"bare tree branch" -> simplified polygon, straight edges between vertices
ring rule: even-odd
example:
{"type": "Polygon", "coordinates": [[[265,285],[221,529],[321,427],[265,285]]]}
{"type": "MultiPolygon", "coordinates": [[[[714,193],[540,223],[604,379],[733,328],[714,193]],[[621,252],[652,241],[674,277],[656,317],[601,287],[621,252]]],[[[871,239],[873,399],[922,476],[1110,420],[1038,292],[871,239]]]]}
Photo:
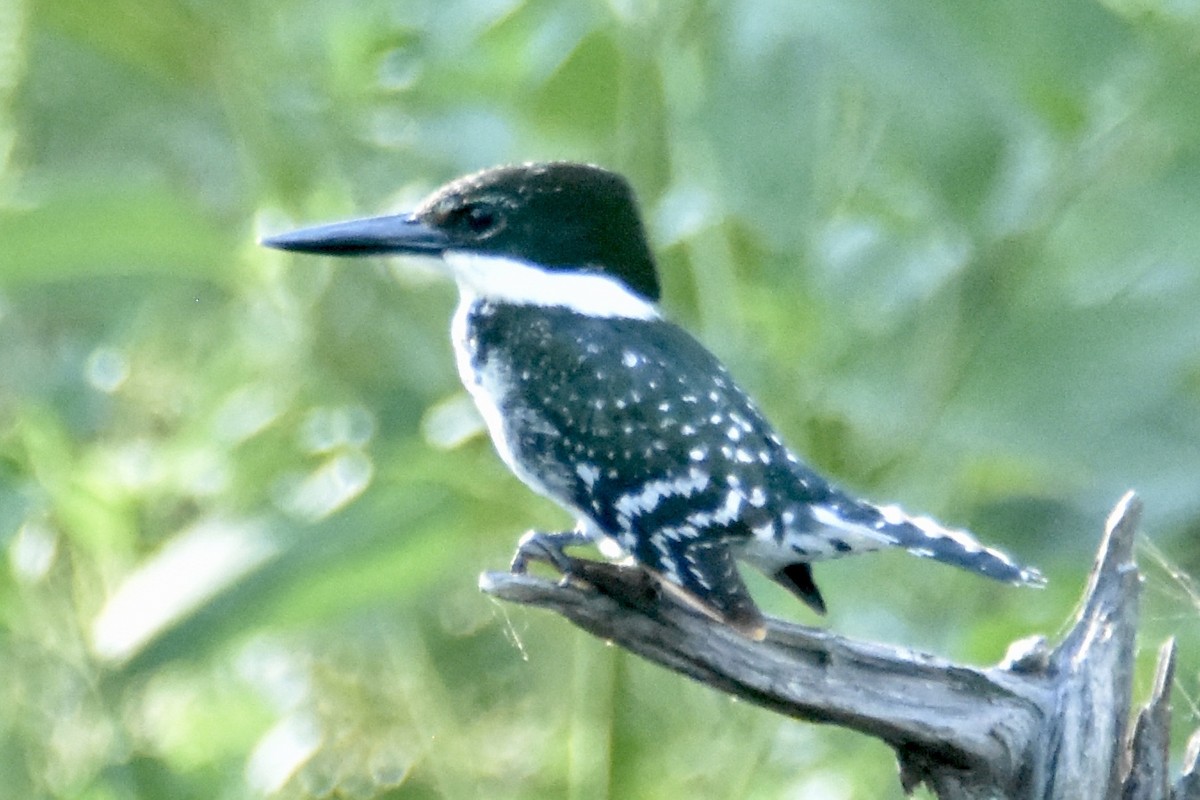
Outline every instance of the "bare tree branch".
{"type": "Polygon", "coordinates": [[[1200,731],[1196,731],[1189,740],[1182,771],[1180,777],[1172,789],[1171,800],[1200,800],[1200,731]]]}
{"type": "Polygon", "coordinates": [[[1052,652],[1039,638],[1015,643],[1003,664],[989,669],[972,668],[898,647],[853,640],[822,630],[771,620],[767,640],[755,643],[661,595],[654,580],[638,568],[572,558],[570,578],[558,583],[540,577],[493,572],[481,575],[480,589],[500,599],[551,609],[593,634],[698,681],[781,714],[808,721],[841,725],[884,740],[896,750],[905,789],[924,783],[945,800],[988,798],[1115,798],[1166,800],[1166,725],[1174,647],[1164,649],[1157,688],[1126,755],[1126,720],[1130,701],[1140,579],[1131,555],[1141,507],[1131,492],[1112,512],[1084,598],[1070,631],[1052,652]]]}
{"type": "Polygon", "coordinates": [[[1170,689],[1173,683],[1176,663],[1176,642],[1172,637],[1161,647],[1151,698],[1139,714],[1133,736],[1126,754],[1125,775],[1122,790],[1122,800],[1145,800],[1149,798],[1164,798],[1169,796],[1170,689]]]}
{"type": "Polygon", "coordinates": [[[1047,784],[1049,797],[1115,798],[1114,789],[1120,785],[1121,755],[1131,698],[1141,578],[1132,557],[1142,506],[1132,493],[1127,493],[1110,514],[1098,556],[1085,591],[1084,602],[1070,631],[1051,655],[1049,671],[1055,688],[1055,702],[1046,709],[1048,725],[1039,750],[1055,754],[1053,760],[1036,762],[1042,771],[1034,776],[1035,782],[1047,784]]]}

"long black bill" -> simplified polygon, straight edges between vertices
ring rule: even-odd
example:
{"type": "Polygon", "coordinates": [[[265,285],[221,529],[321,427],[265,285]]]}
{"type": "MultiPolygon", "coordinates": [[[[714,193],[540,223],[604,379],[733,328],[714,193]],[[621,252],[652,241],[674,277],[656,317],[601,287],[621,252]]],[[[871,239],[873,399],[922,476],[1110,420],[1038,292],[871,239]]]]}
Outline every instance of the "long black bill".
{"type": "Polygon", "coordinates": [[[283,250],[337,256],[364,256],[384,254],[412,254],[439,255],[452,244],[444,233],[419,221],[411,215],[403,214],[354,220],[306,228],[262,239],[260,243],[265,246],[283,250]]]}

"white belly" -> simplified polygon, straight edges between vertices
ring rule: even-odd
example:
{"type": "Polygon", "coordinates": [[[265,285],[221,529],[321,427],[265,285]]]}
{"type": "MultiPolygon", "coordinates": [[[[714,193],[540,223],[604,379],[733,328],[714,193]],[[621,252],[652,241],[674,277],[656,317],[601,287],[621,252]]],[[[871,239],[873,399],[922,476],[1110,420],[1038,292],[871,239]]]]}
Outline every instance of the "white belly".
{"type": "Polygon", "coordinates": [[[532,488],[544,494],[541,487],[521,469],[515,458],[498,403],[508,390],[508,379],[502,367],[494,364],[485,364],[478,370],[472,363],[473,357],[468,341],[467,319],[474,301],[465,291],[452,320],[451,334],[460,380],[471,395],[483,419],[497,452],[508,467],[532,488]]]}

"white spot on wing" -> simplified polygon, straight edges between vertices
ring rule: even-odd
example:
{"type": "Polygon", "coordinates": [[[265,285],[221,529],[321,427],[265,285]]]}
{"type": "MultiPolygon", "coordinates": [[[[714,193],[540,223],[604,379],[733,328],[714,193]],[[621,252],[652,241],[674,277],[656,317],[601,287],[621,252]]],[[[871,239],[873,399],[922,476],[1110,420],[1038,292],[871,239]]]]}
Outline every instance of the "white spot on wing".
{"type": "Polygon", "coordinates": [[[739,490],[731,490],[727,495],[724,503],[713,517],[713,520],[721,524],[726,524],[737,519],[744,498],[739,490]]]}
{"type": "Polygon", "coordinates": [[[576,473],[589,489],[593,487],[596,481],[600,476],[600,470],[594,465],[579,463],[576,467],[576,473]]]}
{"type": "Polygon", "coordinates": [[[623,495],[615,504],[615,508],[619,515],[626,519],[632,519],[642,513],[654,509],[663,497],[690,496],[705,489],[709,482],[709,475],[698,468],[691,467],[686,476],[668,480],[658,480],[647,482],[640,491],[623,495]]]}
{"type": "Polygon", "coordinates": [[[698,562],[693,552],[689,550],[684,557],[690,566],[689,573],[698,584],[703,588],[710,591],[713,588],[711,583],[703,572],[698,570],[698,562]]]}

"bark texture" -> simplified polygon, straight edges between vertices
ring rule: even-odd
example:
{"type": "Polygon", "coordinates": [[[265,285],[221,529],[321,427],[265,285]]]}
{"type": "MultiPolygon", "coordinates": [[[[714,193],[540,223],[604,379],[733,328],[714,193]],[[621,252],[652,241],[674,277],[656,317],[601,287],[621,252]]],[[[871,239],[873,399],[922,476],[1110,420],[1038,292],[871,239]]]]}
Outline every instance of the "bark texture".
{"type": "Polygon", "coordinates": [[[480,577],[480,589],[499,599],[551,609],[591,633],[683,675],[773,711],[806,721],[840,725],[884,740],[896,751],[902,784],[907,791],[924,782],[942,800],[1200,800],[1200,732],[1193,737],[1181,776],[1172,786],[1169,777],[1170,692],[1175,662],[1174,641],[1163,644],[1153,696],[1129,726],[1141,578],[1132,556],[1141,502],[1130,492],[1112,510],[1080,608],[1061,642],[1052,647],[1040,636],[1014,643],[1002,664],[981,670],[894,646],[852,640],[822,630],[771,620],[766,641],[754,643],[660,595],[653,580],[637,568],[571,558],[571,580],[557,582],[536,576],[489,572],[480,577]]]}

